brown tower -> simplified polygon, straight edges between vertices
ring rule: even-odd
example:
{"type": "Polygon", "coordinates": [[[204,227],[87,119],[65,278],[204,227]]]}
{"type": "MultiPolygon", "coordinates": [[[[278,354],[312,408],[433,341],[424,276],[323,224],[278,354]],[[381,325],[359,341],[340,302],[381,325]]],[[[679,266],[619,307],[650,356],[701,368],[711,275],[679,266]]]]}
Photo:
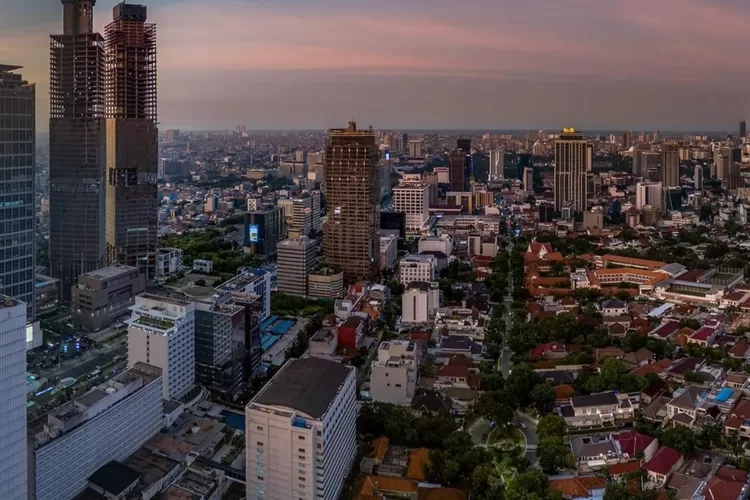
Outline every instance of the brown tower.
{"type": "Polygon", "coordinates": [[[343,270],[347,281],[375,279],[379,269],[379,228],[380,202],[379,197],[378,154],[374,131],[370,130],[358,130],[355,122],[350,122],[346,129],[331,129],[324,159],[328,219],[324,229],[324,254],[329,264],[337,266],[343,270]]]}
{"type": "Polygon", "coordinates": [[[158,158],[156,32],[156,25],[147,22],[147,7],[124,2],[114,7],[113,20],[105,29],[106,47],[106,125],[107,140],[106,161],[106,253],[108,263],[135,266],[149,279],[155,276],[155,256],[157,240],[157,180],[158,158]]]}

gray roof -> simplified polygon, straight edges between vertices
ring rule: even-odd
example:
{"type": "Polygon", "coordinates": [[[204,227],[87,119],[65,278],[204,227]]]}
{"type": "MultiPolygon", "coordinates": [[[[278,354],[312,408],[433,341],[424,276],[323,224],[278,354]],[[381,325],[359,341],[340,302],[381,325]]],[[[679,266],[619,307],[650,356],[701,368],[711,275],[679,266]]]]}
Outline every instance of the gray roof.
{"type": "Polygon", "coordinates": [[[341,387],[353,369],[333,361],[311,357],[312,358],[293,359],[287,362],[282,368],[251,402],[257,404],[273,406],[282,406],[296,410],[316,419],[321,419],[325,414],[338,393],[341,387]]]}
{"type": "Polygon", "coordinates": [[[614,392],[607,392],[598,394],[573,396],[571,400],[573,407],[590,407],[604,405],[619,405],[620,401],[614,392]]]}

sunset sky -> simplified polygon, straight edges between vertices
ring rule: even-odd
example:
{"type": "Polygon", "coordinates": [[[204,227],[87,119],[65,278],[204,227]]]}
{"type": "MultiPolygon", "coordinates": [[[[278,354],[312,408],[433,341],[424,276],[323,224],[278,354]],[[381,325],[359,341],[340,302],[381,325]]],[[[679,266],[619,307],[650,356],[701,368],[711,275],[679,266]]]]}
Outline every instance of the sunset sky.
{"type": "MultiPolygon", "coordinates": [[[[341,125],[351,119],[380,128],[467,128],[488,129],[557,128],[568,123],[584,129],[735,130],[737,121],[749,117],[750,66],[745,58],[750,22],[750,1],[744,0],[449,0],[154,0],[147,2],[150,20],[158,24],[161,128],[231,128],[243,122],[250,129],[324,128],[341,125]]],[[[48,34],[60,32],[62,7],[59,0],[0,0],[0,63],[23,65],[26,78],[38,83],[39,131],[47,129],[48,34]]],[[[114,0],[98,0],[95,10],[99,31],[110,19],[114,0]]]]}

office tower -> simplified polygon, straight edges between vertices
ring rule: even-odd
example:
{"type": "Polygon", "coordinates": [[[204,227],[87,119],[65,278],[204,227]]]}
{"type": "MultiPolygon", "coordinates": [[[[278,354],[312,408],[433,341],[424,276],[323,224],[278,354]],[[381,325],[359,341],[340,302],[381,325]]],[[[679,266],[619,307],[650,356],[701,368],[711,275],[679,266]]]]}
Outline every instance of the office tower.
{"type": "Polygon", "coordinates": [[[587,144],[586,159],[586,172],[590,172],[593,171],[593,145],[591,144],[587,144]]]}
{"type": "Polygon", "coordinates": [[[420,231],[429,218],[429,210],[430,186],[422,182],[402,182],[393,189],[393,207],[395,211],[406,213],[406,229],[409,231],[420,231]]]}
{"type": "Polygon", "coordinates": [[[247,405],[245,413],[247,500],[288,500],[302,498],[313,500],[334,500],[339,498],[345,479],[356,456],[356,369],[337,362],[314,357],[299,359],[290,359],[247,405]]]}
{"type": "Polygon", "coordinates": [[[647,172],[646,160],[644,153],[652,151],[650,145],[646,143],[639,143],[634,146],[632,157],[632,172],[635,177],[647,177],[647,172]]]}
{"type": "Polygon", "coordinates": [[[533,158],[531,154],[521,153],[517,154],[517,158],[516,175],[519,180],[523,181],[523,174],[525,168],[533,168],[533,158]]]}
{"type": "Polygon", "coordinates": [[[588,154],[587,142],[582,133],[576,132],[574,128],[564,128],[555,143],[554,192],[555,210],[561,210],[564,203],[568,201],[573,202],[573,209],[577,212],[584,212],[587,207],[587,183],[586,170],[588,154]]]}
{"type": "Polygon", "coordinates": [[[729,172],[726,185],[726,189],[730,191],[734,191],[737,189],[745,186],[744,180],[741,176],[741,164],[736,162],[732,162],[730,166],[729,172]]]}
{"type": "Polygon", "coordinates": [[[35,204],[34,185],[36,145],[35,114],[35,85],[24,80],[20,74],[14,72],[21,67],[0,64],[0,138],[5,144],[0,146],[0,180],[0,218],[1,222],[0,255],[4,255],[0,273],[0,292],[23,302],[27,306],[26,316],[30,322],[35,318],[34,298],[35,272],[35,204]]]}
{"type": "Polygon", "coordinates": [[[51,36],[50,51],[50,223],[49,249],[50,270],[53,277],[60,279],[63,299],[69,300],[71,287],[79,275],[103,267],[105,259],[105,202],[104,165],[105,152],[104,117],[105,106],[104,93],[104,39],[93,31],[93,8],[96,0],[62,0],[64,12],[63,33],[51,36]]]}
{"type": "Polygon", "coordinates": [[[302,235],[308,236],[312,233],[313,201],[311,195],[299,198],[294,198],[292,206],[291,226],[295,229],[302,235]]]}
{"type": "Polygon", "coordinates": [[[631,148],[632,144],[632,132],[630,131],[626,131],[623,135],[623,140],[622,149],[624,150],[628,150],[631,148]]]}
{"type": "Polygon", "coordinates": [[[504,150],[489,150],[489,164],[490,180],[498,180],[504,178],[504,150]]]}
{"type": "Polygon", "coordinates": [[[544,146],[541,142],[537,141],[533,144],[532,149],[532,156],[544,156],[545,152],[545,150],[544,146]]]}
{"type": "Polygon", "coordinates": [[[184,395],[194,386],[195,378],[195,304],[191,302],[148,294],[137,296],[132,309],[132,317],[125,322],[128,326],[128,366],[133,367],[138,363],[145,363],[161,368],[163,381],[162,399],[178,399],[184,395]]]}
{"type": "Polygon", "coordinates": [[[158,154],[156,37],[156,25],[147,22],[147,10],[145,6],[122,2],[113,8],[113,22],[105,27],[106,51],[106,171],[106,243],[107,261],[111,264],[119,264],[138,267],[148,281],[155,276],[155,257],[157,241],[157,176],[158,154]]]}
{"type": "Polygon", "coordinates": [[[661,213],[663,206],[663,184],[660,182],[641,182],[636,184],[636,208],[640,210],[647,205],[654,207],[661,213]]]}
{"type": "Polygon", "coordinates": [[[317,258],[317,244],[306,236],[301,237],[285,239],[279,243],[277,257],[277,290],[282,293],[303,296],[307,295],[307,284],[308,274],[314,269],[317,258]]]}
{"type": "Polygon", "coordinates": [[[285,231],[285,220],[282,208],[266,205],[255,211],[246,213],[245,218],[245,247],[249,250],[251,254],[267,257],[272,257],[276,255],[277,248],[277,244],[282,238],[285,231]]]}
{"type": "Polygon", "coordinates": [[[374,279],[379,271],[379,240],[380,204],[377,160],[378,154],[373,130],[358,130],[355,122],[350,122],[347,129],[331,129],[325,155],[326,194],[328,219],[324,229],[324,253],[328,263],[343,270],[347,281],[374,279]]]}
{"type": "Polygon", "coordinates": [[[30,498],[37,500],[55,500],[72,498],[85,489],[89,478],[98,469],[113,460],[123,461],[161,430],[163,419],[162,380],[161,370],[157,367],[138,362],[128,370],[99,385],[84,395],[67,402],[48,413],[46,419],[29,429],[29,444],[33,451],[29,455],[30,498]]]}
{"type": "Polygon", "coordinates": [[[740,121],[739,128],[739,137],[740,141],[747,136],[746,121],[742,120],[744,121],[740,121]]]}
{"type": "Polygon", "coordinates": [[[317,190],[310,192],[311,201],[312,207],[312,216],[311,220],[312,226],[312,230],[316,233],[321,232],[321,192],[317,190]]]}
{"type": "Polygon", "coordinates": [[[473,158],[471,148],[471,139],[457,139],[457,150],[463,152],[465,156],[464,163],[464,169],[463,178],[464,186],[463,190],[466,190],[468,183],[474,180],[474,169],[473,158]]]}
{"type": "Polygon", "coordinates": [[[694,190],[702,190],[704,181],[703,176],[703,169],[702,165],[697,164],[694,168],[694,190]]]}
{"type": "Polygon", "coordinates": [[[524,190],[527,194],[534,194],[533,177],[533,169],[530,167],[526,167],[523,171],[522,182],[524,190]]]}
{"type": "Polygon", "coordinates": [[[114,265],[81,275],[78,279],[78,283],[74,285],[71,294],[74,325],[90,331],[98,331],[115,323],[120,316],[128,313],[128,309],[134,304],[135,296],[144,292],[146,284],[145,278],[136,267],[114,265]]]}
{"type": "Polygon", "coordinates": [[[21,500],[27,498],[27,426],[26,403],[26,335],[27,305],[5,295],[0,295],[0,387],[2,387],[2,405],[0,405],[0,449],[2,453],[0,460],[0,497],[21,500]]]}
{"type": "Polygon", "coordinates": [[[660,159],[660,180],[662,183],[664,188],[680,187],[679,168],[679,144],[673,140],[662,144],[660,159]]]}
{"type": "Polygon", "coordinates": [[[714,166],[716,179],[726,183],[728,182],[733,163],[741,163],[741,149],[732,147],[722,147],[714,151],[714,166]]]}
{"type": "Polygon", "coordinates": [[[409,147],[409,157],[415,158],[422,157],[422,141],[418,139],[413,139],[408,141],[409,147]]]}
{"type": "Polygon", "coordinates": [[[229,293],[219,293],[209,299],[196,301],[195,306],[195,381],[213,392],[221,393],[231,400],[235,400],[243,389],[247,378],[244,371],[245,351],[245,308],[241,305],[236,304],[229,293]]]}

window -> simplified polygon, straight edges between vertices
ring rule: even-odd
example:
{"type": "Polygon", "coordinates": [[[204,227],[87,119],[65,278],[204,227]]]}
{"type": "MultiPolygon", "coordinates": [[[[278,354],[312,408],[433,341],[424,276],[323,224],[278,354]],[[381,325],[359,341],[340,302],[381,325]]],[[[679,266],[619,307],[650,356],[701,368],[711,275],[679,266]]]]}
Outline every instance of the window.
{"type": "Polygon", "coordinates": [[[301,440],[305,440],[305,437],[303,436],[298,436],[298,439],[301,440]]]}
{"type": "Polygon", "coordinates": [[[299,448],[298,451],[302,453],[306,452],[305,451],[305,449],[303,448],[299,448]]]}
{"type": "Polygon", "coordinates": [[[301,476],[298,476],[298,478],[299,480],[304,482],[306,480],[305,477],[301,476]]]}
{"type": "Polygon", "coordinates": [[[262,426],[258,426],[255,428],[259,431],[263,431],[264,428],[262,426]]]}
{"type": "Polygon", "coordinates": [[[255,444],[257,444],[257,446],[261,446],[261,448],[264,444],[263,442],[259,441],[255,444]]]}

